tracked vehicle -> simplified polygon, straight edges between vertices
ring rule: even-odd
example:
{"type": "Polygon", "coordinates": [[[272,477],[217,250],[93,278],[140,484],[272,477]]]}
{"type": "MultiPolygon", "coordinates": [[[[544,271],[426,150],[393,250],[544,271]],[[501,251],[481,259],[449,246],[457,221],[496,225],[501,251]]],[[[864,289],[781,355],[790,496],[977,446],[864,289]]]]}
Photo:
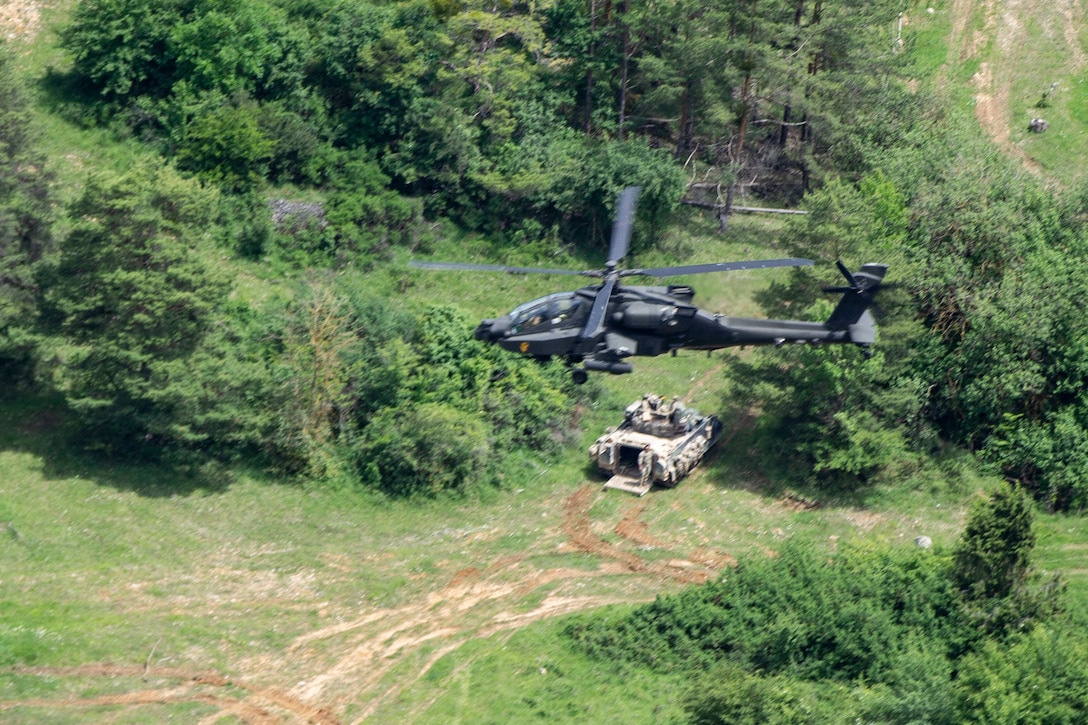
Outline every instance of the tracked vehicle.
{"type": "Polygon", "coordinates": [[[596,440],[589,450],[590,457],[604,475],[611,476],[604,487],[627,491],[642,496],[655,484],[666,487],[673,487],[688,474],[720,437],[722,429],[721,421],[715,415],[703,416],[697,411],[682,404],[675,398],[670,401],[655,395],[646,395],[625,408],[624,422],[596,440]],[[654,454],[653,472],[648,484],[642,484],[638,464],[639,454],[647,444],[654,454]]]}

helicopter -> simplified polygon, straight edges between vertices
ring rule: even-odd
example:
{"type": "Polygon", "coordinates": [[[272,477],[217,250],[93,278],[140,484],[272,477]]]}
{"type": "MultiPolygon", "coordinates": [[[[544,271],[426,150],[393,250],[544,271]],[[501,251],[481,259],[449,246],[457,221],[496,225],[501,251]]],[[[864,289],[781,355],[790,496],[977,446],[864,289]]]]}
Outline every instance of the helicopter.
{"type": "Polygon", "coordinates": [[[504,349],[543,360],[558,356],[566,361],[576,385],[586,383],[589,370],[619,375],[634,370],[628,358],[635,356],[654,356],[683,349],[712,350],[735,346],[762,345],[849,343],[859,346],[869,358],[877,329],[869,309],[888,269],[886,264],[868,263],[852,274],[840,260],[835,263],[848,285],[824,289],[843,296],[825,322],[727,317],[697,308],[692,302],[696,291],[688,285],[630,286],[619,281],[631,276],[664,277],[761,268],[812,266],[812,259],[790,258],[627,269],[619,267],[629,248],[638,187],[626,187],[618,198],[610,243],[609,256],[604,269],[584,271],[447,262],[410,261],[410,267],[433,270],[459,270],[535,274],[577,275],[600,279],[600,283],[572,291],[554,293],[522,304],[500,318],[482,320],[474,331],[474,338],[499,345],[504,349]]]}

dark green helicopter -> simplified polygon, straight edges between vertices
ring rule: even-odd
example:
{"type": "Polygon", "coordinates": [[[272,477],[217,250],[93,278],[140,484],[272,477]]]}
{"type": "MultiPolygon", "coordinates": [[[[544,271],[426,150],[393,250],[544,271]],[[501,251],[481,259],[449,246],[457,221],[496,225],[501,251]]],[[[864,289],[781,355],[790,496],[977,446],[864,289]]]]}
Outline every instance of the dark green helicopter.
{"type": "Polygon", "coordinates": [[[634,356],[655,356],[680,349],[711,350],[734,346],[801,344],[852,343],[862,348],[868,357],[876,336],[876,326],[869,309],[887,271],[887,265],[870,262],[853,274],[840,262],[836,262],[848,285],[824,290],[843,294],[828,320],[820,322],[725,317],[693,306],[694,289],[686,285],[648,286],[621,285],[619,279],[632,276],[662,277],[748,269],[813,265],[811,260],[795,258],[701,264],[653,268],[619,269],[619,262],[628,251],[638,187],[628,187],[619,196],[606,269],[585,271],[441,262],[409,262],[413,267],[436,270],[459,270],[578,275],[602,279],[601,283],[568,292],[559,292],[521,304],[505,316],[480,322],[473,335],[513,352],[542,359],[559,356],[568,362],[575,383],[585,383],[590,370],[622,375],[633,370],[627,358],[634,356]]]}

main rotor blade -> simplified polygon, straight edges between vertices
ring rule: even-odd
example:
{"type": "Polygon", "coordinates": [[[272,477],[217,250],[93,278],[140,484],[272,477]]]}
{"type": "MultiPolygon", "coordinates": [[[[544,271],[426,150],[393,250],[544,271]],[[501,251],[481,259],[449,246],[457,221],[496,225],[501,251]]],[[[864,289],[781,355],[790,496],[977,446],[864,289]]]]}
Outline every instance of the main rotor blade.
{"type": "Polygon", "coordinates": [[[643,275],[659,277],[740,270],[795,266],[810,266],[814,264],[812,260],[797,258],[777,259],[714,263],[628,270],[623,270],[622,275],[643,275]]]}
{"type": "Polygon", "coordinates": [[[618,197],[612,232],[608,262],[608,266],[615,266],[627,253],[631,236],[635,204],[641,187],[626,187],[618,197]]]}
{"type": "Polygon", "coordinates": [[[601,330],[604,318],[616,281],[615,276],[609,276],[602,285],[595,298],[584,328],[580,334],[580,340],[586,340],[596,337],[601,330]]]}
{"type": "Polygon", "coordinates": [[[428,262],[411,260],[409,266],[423,269],[442,270],[483,271],[502,272],[518,274],[538,273],[547,274],[594,276],[581,271],[566,269],[554,269],[530,267],[519,267],[500,265],[493,265],[466,263],[440,262],[428,262]]]}

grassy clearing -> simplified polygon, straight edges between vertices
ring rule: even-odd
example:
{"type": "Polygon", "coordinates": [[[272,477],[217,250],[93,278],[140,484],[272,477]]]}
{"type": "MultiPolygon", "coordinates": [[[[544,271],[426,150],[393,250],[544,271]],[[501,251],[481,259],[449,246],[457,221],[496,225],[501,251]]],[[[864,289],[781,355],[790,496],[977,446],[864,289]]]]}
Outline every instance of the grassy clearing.
{"type": "Polygon", "coordinates": [[[680,713],[675,696],[686,685],[679,677],[658,675],[638,668],[618,669],[607,663],[589,659],[569,648],[560,634],[562,623],[548,622],[520,631],[504,642],[485,641],[446,656],[424,677],[415,693],[433,698],[433,704],[415,718],[411,703],[406,699],[401,707],[388,710],[392,722],[400,716],[421,723],[537,723],[543,720],[560,723],[668,721],[680,713]]]}
{"type": "Polygon", "coordinates": [[[1088,130],[1088,106],[1084,100],[1086,57],[1085,7],[1077,5],[1061,6],[1034,0],[1018,4],[919,3],[907,14],[917,49],[918,78],[932,78],[947,97],[952,113],[974,114],[985,130],[1008,153],[1022,158],[1035,172],[1066,187],[1083,179],[1083,139],[1088,130]],[[1027,126],[1032,118],[1043,118],[1051,124],[1045,133],[1030,133],[1027,126]]]}
{"type": "MultiPolygon", "coordinates": [[[[981,478],[956,490],[890,488],[871,491],[866,506],[831,502],[809,510],[769,484],[758,462],[746,457],[744,436],[736,436],[680,487],[641,498],[593,491],[587,512],[590,532],[615,552],[593,554],[572,545],[566,531],[571,493],[595,480],[579,447],[552,461],[521,460],[518,484],[476,500],[403,503],[332,493],[236,472],[227,477],[189,476],[140,466],[110,465],[63,451],[64,423],[50,400],[4,405],[0,417],[0,546],[6,569],[0,577],[0,667],[20,666],[0,677],[0,708],[32,700],[56,704],[0,710],[34,722],[156,721],[205,717],[216,708],[192,702],[194,691],[164,671],[225,673],[247,693],[255,681],[306,702],[341,703],[345,720],[366,716],[379,722],[528,722],[544,716],[562,723],[610,718],[649,722],[675,713],[683,683],[588,660],[556,638],[559,614],[593,606],[626,606],[684,586],[678,578],[631,570],[615,551],[674,572],[694,571],[708,558],[766,556],[794,538],[828,550],[852,541],[908,546],[921,533],[945,548],[956,540],[969,499],[994,482],[981,478]],[[51,671],[48,676],[26,671],[26,666],[63,668],[103,664],[150,670],[146,677],[51,671]],[[74,707],[112,695],[155,690],[185,692],[162,702],[74,707]],[[631,539],[616,527],[633,513],[649,539],[631,539]]],[[[1088,584],[1081,566],[1083,517],[1042,517],[1040,541],[1042,567],[1067,572],[1074,598],[1085,601],[1088,584]]],[[[587,412],[584,443],[616,415],[629,396],[609,378],[601,409],[587,412]]]]}

